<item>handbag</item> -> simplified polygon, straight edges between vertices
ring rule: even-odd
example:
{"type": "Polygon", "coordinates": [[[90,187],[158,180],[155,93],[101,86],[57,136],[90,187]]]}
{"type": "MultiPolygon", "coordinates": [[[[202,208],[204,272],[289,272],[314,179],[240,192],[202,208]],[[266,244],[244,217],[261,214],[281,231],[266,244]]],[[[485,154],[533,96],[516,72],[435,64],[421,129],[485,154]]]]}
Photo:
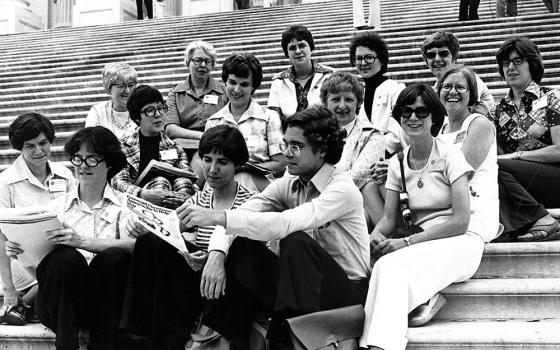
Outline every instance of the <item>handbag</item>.
{"type": "Polygon", "coordinates": [[[195,329],[190,335],[191,337],[187,342],[185,346],[185,350],[230,350],[230,343],[227,339],[217,332],[206,326],[201,323],[200,318],[195,329]]]}
{"type": "Polygon", "coordinates": [[[357,338],[362,335],[365,316],[364,310],[362,305],[354,305],[346,307],[318,312],[292,318],[286,320],[290,332],[290,336],[295,350],[316,350],[321,349],[354,350],[358,348],[358,342],[357,338]]]}

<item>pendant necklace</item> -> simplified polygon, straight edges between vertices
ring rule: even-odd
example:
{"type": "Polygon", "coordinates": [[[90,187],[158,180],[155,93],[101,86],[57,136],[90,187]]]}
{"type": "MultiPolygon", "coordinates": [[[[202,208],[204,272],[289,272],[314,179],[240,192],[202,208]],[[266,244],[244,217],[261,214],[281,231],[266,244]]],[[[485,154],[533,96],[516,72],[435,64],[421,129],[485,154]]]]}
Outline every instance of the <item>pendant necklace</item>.
{"type": "MultiPolygon", "coordinates": [[[[424,184],[422,180],[423,175],[427,168],[427,162],[426,165],[422,171],[417,182],[417,187],[421,189],[422,187],[423,189],[424,184]]],[[[411,149],[409,153],[415,169],[416,171],[419,170],[415,162],[415,160],[411,149]]]]}

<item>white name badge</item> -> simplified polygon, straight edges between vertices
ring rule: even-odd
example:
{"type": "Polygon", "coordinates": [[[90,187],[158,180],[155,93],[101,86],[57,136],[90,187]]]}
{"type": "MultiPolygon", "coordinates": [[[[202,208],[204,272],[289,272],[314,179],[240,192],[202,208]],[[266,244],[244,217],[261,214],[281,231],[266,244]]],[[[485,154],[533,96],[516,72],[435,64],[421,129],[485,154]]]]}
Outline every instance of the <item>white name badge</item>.
{"type": "Polygon", "coordinates": [[[169,149],[171,150],[166,150],[160,151],[160,159],[163,160],[173,160],[178,158],[178,155],[177,150],[173,149],[169,149]]]}
{"type": "Polygon", "coordinates": [[[540,109],[541,108],[545,108],[547,105],[547,97],[545,96],[541,98],[532,102],[532,110],[540,109]]]}
{"type": "Polygon", "coordinates": [[[65,192],[66,190],[66,180],[60,179],[52,179],[48,181],[48,184],[49,192],[65,192]]]}
{"type": "Polygon", "coordinates": [[[205,95],[203,99],[203,103],[211,104],[213,105],[217,105],[219,97],[216,95],[205,95]]]}

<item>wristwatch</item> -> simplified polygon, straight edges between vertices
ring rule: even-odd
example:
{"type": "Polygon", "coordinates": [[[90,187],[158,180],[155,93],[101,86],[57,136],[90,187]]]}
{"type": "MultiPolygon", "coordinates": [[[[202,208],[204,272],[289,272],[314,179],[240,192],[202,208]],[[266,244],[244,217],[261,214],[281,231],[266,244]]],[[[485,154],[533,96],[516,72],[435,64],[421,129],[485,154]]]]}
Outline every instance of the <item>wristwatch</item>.
{"type": "Polygon", "coordinates": [[[517,151],[516,154],[516,159],[520,160],[523,153],[523,151],[521,150],[519,151],[517,151]]]}
{"type": "Polygon", "coordinates": [[[411,246],[410,239],[410,237],[405,237],[404,240],[407,245],[407,246],[411,246]]]}

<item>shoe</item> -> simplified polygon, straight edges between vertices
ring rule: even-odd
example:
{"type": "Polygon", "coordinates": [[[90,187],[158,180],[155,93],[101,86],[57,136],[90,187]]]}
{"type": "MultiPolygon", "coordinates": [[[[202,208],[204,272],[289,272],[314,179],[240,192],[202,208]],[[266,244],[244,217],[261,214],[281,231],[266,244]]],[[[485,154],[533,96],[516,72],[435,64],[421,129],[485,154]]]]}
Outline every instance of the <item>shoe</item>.
{"type": "Polygon", "coordinates": [[[355,29],[359,31],[366,30],[372,30],[376,28],[374,26],[362,25],[364,26],[355,27],[355,29]]]}
{"type": "Polygon", "coordinates": [[[409,314],[409,321],[408,323],[410,327],[416,327],[421,326],[425,324],[431,320],[442,308],[447,302],[443,295],[439,293],[437,293],[425,304],[420,305],[409,314]]]}
{"type": "Polygon", "coordinates": [[[20,301],[19,304],[5,311],[3,315],[0,318],[0,322],[5,323],[9,325],[14,325],[21,326],[26,324],[32,312],[30,306],[20,301]]]}
{"type": "Polygon", "coordinates": [[[547,241],[556,240],[560,239],[560,224],[555,218],[552,223],[548,224],[537,224],[532,227],[528,232],[522,235],[518,236],[518,241],[523,242],[530,242],[547,241]]]}

